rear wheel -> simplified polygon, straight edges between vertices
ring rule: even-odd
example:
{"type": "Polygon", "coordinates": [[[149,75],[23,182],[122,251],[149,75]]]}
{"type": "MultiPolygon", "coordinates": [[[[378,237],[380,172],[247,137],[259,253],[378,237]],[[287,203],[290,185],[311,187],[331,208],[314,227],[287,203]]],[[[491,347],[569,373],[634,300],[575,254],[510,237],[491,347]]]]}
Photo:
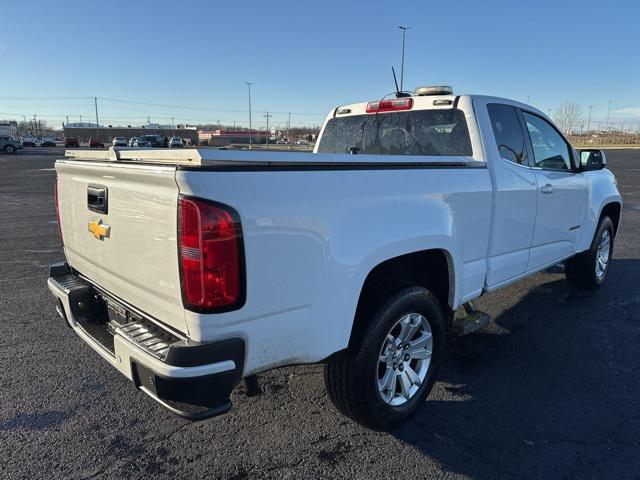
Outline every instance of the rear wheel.
{"type": "Polygon", "coordinates": [[[444,317],[437,299],[423,287],[408,287],[393,295],[374,315],[366,330],[362,332],[352,347],[342,356],[331,359],[325,364],[324,375],[329,396],[336,407],[343,413],[362,425],[378,430],[389,430],[401,424],[413,415],[423,403],[433,386],[435,372],[444,352],[444,317]]]}
{"type": "Polygon", "coordinates": [[[580,253],[568,260],[565,264],[565,273],[568,283],[573,287],[579,290],[594,290],[600,287],[604,283],[609,267],[613,251],[614,235],[614,227],[610,217],[603,217],[599,224],[590,249],[580,253]]]}
{"type": "Polygon", "coordinates": [[[6,145],[4,149],[7,152],[5,153],[11,154],[15,153],[16,149],[13,145],[6,145]]]}

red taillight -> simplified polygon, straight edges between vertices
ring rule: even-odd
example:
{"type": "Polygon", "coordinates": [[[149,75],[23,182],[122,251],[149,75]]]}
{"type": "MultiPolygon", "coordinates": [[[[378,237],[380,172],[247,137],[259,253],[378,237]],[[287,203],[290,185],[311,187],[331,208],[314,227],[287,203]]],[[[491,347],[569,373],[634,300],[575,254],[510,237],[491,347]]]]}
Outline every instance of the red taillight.
{"type": "Polygon", "coordinates": [[[57,229],[60,240],[64,246],[64,243],[61,230],[60,217],[59,211],[58,188],[58,181],[56,176],[56,179],[54,183],[54,198],[55,210],[57,225],[57,229]]]}
{"type": "Polygon", "coordinates": [[[369,102],[366,107],[366,113],[377,113],[382,112],[393,111],[410,110],[413,105],[413,98],[409,97],[407,98],[403,98],[369,102]]]}
{"type": "Polygon", "coordinates": [[[229,207],[189,197],[180,197],[179,246],[179,254],[183,300],[186,307],[196,311],[228,310],[240,307],[244,299],[242,239],[241,227],[238,215],[229,207]]]}

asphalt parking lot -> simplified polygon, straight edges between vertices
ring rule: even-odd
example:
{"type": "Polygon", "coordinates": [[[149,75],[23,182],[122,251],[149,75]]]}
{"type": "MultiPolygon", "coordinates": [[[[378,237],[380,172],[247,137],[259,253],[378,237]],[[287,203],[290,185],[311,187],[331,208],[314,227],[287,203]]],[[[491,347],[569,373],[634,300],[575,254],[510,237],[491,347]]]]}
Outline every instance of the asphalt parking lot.
{"type": "Polygon", "coordinates": [[[279,369],[262,375],[263,396],[245,397],[240,386],[233,397],[234,409],[223,417],[192,423],[171,415],[149,399],[75,336],[58,317],[46,285],[49,264],[62,259],[61,244],[57,237],[52,192],[55,156],[34,150],[0,157],[0,477],[4,479],[33,478],[294,478],[415,478],[436,477],[639,478],[640,469],[640,150],[613,150],[606,153],[626,202],[607,284],[595,294],[572,294],[559,266],[479,300],[478,305],[496,320],[480,331],[450,343],[446,361],[428,401],[415,420],[391,434],[367,431],[336,412],[325,394],[320,365],[279,369]]]}

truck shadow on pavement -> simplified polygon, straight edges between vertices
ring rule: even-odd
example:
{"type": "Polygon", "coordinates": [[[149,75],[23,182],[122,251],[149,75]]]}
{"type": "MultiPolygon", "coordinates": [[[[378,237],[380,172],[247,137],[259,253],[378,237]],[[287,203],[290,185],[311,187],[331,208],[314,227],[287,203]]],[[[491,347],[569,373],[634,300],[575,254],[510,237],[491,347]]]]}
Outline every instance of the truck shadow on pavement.
{"type": "Polygon", "coordinates": [[[541,274],[550,276],[552,280],[526,293],[523,299],[497,317],[493,323],[475,333],[449,341],[447,359],[441,367],[433,393],[414,419],[393,433],[397,438],[436,460],[444,470],[476,477],[504,475],[531,476],[575,476],[582,473],[597,477],[637,475],[640,468],[637,433],[640,427],[640,377],[636,369],[640,356],[640,289],[640,260],[613,260],[606,284],[598,292],[574,293],[556,272],[541,274]]]}

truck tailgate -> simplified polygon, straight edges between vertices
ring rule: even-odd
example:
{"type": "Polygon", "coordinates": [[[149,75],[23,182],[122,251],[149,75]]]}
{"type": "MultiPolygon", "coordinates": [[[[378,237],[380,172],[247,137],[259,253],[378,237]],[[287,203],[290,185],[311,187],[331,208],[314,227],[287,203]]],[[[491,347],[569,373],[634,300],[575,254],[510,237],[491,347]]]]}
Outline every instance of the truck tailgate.
{"type": "Polygon", "coordinates": [[[181,295],[177,248],[177,213],[178,189],[175,179],[175,166],[123,164],[61,160],[56,163],[59,212],[65,254],[69,265],[95,284],[114,296],[162,322],[181,331],[187,332],[181,295]],[[104,194],[105,212],[100,212],[99,199],[104,194]]]}

